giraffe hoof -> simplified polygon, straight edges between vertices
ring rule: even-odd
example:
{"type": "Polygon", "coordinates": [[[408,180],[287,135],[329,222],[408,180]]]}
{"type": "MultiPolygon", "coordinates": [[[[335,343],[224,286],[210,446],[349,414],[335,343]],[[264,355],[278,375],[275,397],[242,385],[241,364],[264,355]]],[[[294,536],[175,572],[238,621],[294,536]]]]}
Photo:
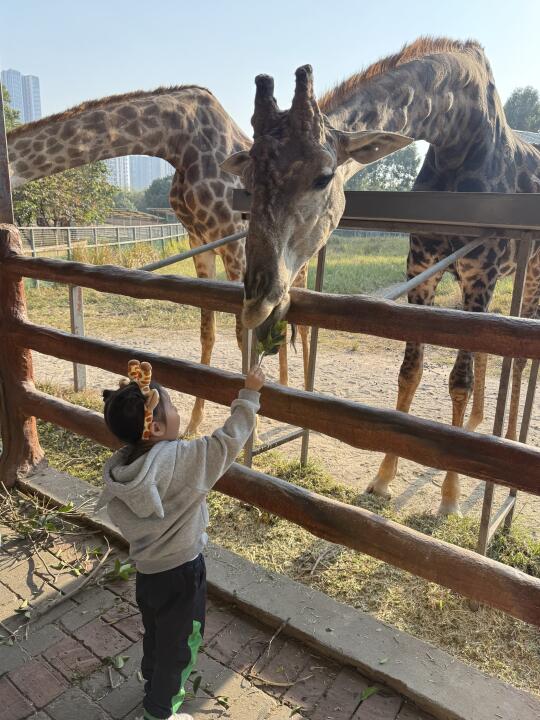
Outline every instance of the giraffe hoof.
{"type": "Polygon", "coordinates": [[[458,501],[441,501],[438,512],[439,516],[445,516],[454,515],[458,517],[463,517],[458,501]]]}
{"type": "Polygon", "coordinates": [[[199,424],[195,424],[189,423],[187,427],[183,433],[182,432],[181,437],[184,439],[189,439],[195,437],[199,434],[198,431],[199,424]]]}
{"type": "Polygon", "coordinates": [[[388,489],[387,485],[382,484],[377,478],[373,481],[366,487],[365,494],[372,494],[376,496],[380,497],[386,500],[390,500],[392,496],[388,489]]]}

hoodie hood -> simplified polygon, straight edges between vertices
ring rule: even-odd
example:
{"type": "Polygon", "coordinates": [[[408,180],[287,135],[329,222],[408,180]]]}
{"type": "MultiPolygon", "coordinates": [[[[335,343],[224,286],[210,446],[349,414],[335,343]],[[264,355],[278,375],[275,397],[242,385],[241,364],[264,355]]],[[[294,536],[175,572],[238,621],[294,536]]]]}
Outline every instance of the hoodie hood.
{"type": "Polygon", "coordinates": [[[124,448],[113,454],[105,464],[103,470],[103,479],[105,487],[97,503],[97,508],[103,507],[114,498],[121,500],[136,515],[141,518],[147,518],[153,515],[164,519],[164,511],[162,500],[168,489],[175,470],[177,442],[171,441],[164,441],[156,444],[146,453],[131,463],[126,465],[129,448],[124,448]]]}

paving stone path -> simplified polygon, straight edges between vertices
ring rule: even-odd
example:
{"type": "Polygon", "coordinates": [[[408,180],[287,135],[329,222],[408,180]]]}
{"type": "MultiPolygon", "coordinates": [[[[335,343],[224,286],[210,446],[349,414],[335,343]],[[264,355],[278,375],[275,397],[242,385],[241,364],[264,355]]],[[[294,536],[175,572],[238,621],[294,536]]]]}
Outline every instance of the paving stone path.
{"type": "MultiPolygon", "coordinates": [[[[82,576],[76,577],[82,561],[88,573],[99,561],[95,549],[103,538],[82,528],[80,534],[55,540],[47,550],[37,549],[0,524],[0,720],[134,720],[140,717],[143,692],[139,669],[142,647],[142,628],[134,598],[134,580],[90,583],[71,598],[45,612],[46,606],[77,586],[82,576]]],[[[184,707],[197,720],[299,720],[303,717],[312,720],[432,720],[390,689],[378,686],[353,669],[312,653],[307,647],[279,633],[243,615],[236,609],[210,597],[204,647],[193,680],[202,675],[196,695],[184,707]],[[377,686],[378,691],[362,702],[364,691],[377,686]]],[[[113,557],[126,557],[121,548],[113,548],[113,557]]]]}

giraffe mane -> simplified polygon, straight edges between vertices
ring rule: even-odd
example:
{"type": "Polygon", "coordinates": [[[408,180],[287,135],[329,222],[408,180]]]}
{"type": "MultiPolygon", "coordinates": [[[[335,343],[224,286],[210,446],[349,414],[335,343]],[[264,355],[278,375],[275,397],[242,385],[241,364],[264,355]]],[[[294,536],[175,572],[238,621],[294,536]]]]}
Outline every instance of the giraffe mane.
{"type": "Polygon", "coordinates": [[[212,94],[207,88],[195,85],[179,85],[177,86],[162,86],[150,91],[139,90],[120,94],[112,95],[97,99],[86,101],[60,112],[29,123],[25,123],[17,126],[9,132],[10,138],[14,138],[19,134],[35,129],[53,122],[67,120],[77,116],[82,112],[99,108],[111,102],[118,102],[127,101],[149,96],[171,94],[181,91],[193,89],[202,90],[212,94]]]}
{"type": "Polygon", "coordinates": [[[466,53],[472,50],[483,52],[483,47],[475,40],[461,41],[454,40],[444,37],[436,37],[422,36],[411,43],[404,45],[400,51],[379,60],[359,72],[352,75],[341,83],[327,91],[319,100],[319,106],[323,112],[327,112],[348,99],[359,87],[367,83],[374,78],[384,74],[389,71],[407,63],[432,54],[447,53],[466,53]]]}

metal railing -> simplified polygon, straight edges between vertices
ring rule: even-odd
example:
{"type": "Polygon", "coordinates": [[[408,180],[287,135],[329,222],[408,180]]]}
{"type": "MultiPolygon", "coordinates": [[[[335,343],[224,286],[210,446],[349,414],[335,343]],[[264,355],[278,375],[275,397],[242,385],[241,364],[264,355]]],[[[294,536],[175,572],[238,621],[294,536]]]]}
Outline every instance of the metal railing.
{"type": "Polygon", "coordinates": [[[50,227],[20,227],[19,231],[23,244],[23,253],[35,257],[39,255],[57,255],[62,254],[71,259],[72,250],[76,247],[88,247],[92,248],[115,247],[119,249],[124,246],[157,241],[161,241],[164,245],[165,241],[185,236],[187,232],[183,225],[179,223],[166,223],[164,224],[121,226],[50,227]]]}

